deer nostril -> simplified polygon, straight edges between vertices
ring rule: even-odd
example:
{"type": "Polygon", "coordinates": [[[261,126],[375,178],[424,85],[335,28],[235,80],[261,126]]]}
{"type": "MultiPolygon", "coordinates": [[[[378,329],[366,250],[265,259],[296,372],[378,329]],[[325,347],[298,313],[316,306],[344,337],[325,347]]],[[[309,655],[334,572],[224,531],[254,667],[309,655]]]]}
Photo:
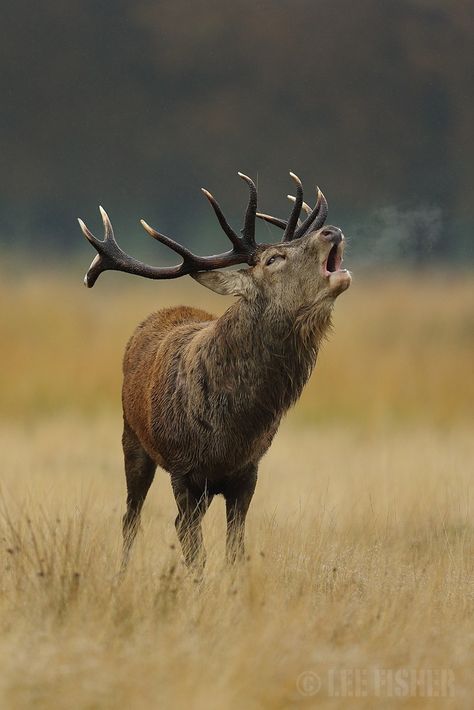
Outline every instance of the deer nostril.
{"type": "Polygon", "coordinates": [[[327,241],[331,242],[334,244],[338,244],[342,241],[343,237],[342,232],[339,228],[330,226],[332,227],[327,227],[320,231],[320,235],[327,241]]]}

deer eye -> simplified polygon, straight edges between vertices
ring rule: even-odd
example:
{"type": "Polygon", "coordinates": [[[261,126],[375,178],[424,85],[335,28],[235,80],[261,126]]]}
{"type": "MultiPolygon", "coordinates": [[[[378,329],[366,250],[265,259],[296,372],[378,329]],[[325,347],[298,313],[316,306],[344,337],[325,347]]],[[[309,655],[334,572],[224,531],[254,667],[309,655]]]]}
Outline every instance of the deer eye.
{"type": "Polygon", "coordinates": [[[279,254],[274,254],[266,260],[265,265],[268,266],[270,265],[279,259],[285,259],[285,257],[283,255],[279,254]]]}

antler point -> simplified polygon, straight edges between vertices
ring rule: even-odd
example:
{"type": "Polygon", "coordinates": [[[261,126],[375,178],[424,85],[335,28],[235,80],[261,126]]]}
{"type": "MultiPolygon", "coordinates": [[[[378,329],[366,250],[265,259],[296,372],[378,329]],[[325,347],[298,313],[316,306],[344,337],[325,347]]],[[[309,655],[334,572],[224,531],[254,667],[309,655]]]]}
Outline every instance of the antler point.
{"type": "Polygon", "coordinates": [[[99,204],[99,209],[102,219],[107,232],[107,229],[111,230],[112,228],[109,217],[107,213],[104,208],[100,205],[99,204]]]}
{"type": "Polygon", "coordinates": [[[89,242],[94,243],[95,239],[95,238],[90,231],[82,219],[78,218],[78,222],[82,232],[89,242]]]}
{"type": "Polygon", "coordinates": [[[156,230],[153,229],[145,220],[141,219],[140,218],[140,223],[147,233],[151,236],[155,238],[156,238],[156,230]]]}
{"type": "Polygon", "coordinates": [[[289,174],[292,179],[299,185],[302,185],[300,178],[294,173],[290,171],[289,174]]]}
{"type": "Polygon", "coordinates": [[[253,182],[251,178],[247,175],[241,172],[238,172],[238,176],[245,181],[250,184],[254,183],[253,182]]]}

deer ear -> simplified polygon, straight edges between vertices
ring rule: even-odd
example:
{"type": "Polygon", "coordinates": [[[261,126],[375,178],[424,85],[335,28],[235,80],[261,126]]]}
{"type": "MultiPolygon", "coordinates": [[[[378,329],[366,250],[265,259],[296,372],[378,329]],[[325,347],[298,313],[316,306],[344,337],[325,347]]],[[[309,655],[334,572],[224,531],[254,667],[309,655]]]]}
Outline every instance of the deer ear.
{"type": "Polygon", "coordinates": [[[217,293],[223,295],[246,295],[249,290],[249,280],[246,274],[246,270],[230,271],[220,271],[205,271],[191,274],[192,278],[204,286],[217,293]]]}

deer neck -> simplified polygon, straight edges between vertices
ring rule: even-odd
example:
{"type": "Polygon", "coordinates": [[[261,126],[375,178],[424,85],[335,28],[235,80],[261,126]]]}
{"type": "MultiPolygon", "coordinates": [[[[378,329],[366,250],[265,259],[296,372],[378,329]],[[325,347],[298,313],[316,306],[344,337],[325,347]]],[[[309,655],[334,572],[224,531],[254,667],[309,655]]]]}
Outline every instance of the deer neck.
{"type": "Polygon", "coordinates": [[[247,410],[258,409],[264,410],[274,418],[279,418],[298,398],[314,367],[321,341],[330,325],[331,307],[325,304],[286,316],[264,302],[247,302],[240,299],[215,322],[215,329],[207,345],[213,362],[218,366],[216,385],[222,387],[239,402],[244,416],[247,410]]]}

